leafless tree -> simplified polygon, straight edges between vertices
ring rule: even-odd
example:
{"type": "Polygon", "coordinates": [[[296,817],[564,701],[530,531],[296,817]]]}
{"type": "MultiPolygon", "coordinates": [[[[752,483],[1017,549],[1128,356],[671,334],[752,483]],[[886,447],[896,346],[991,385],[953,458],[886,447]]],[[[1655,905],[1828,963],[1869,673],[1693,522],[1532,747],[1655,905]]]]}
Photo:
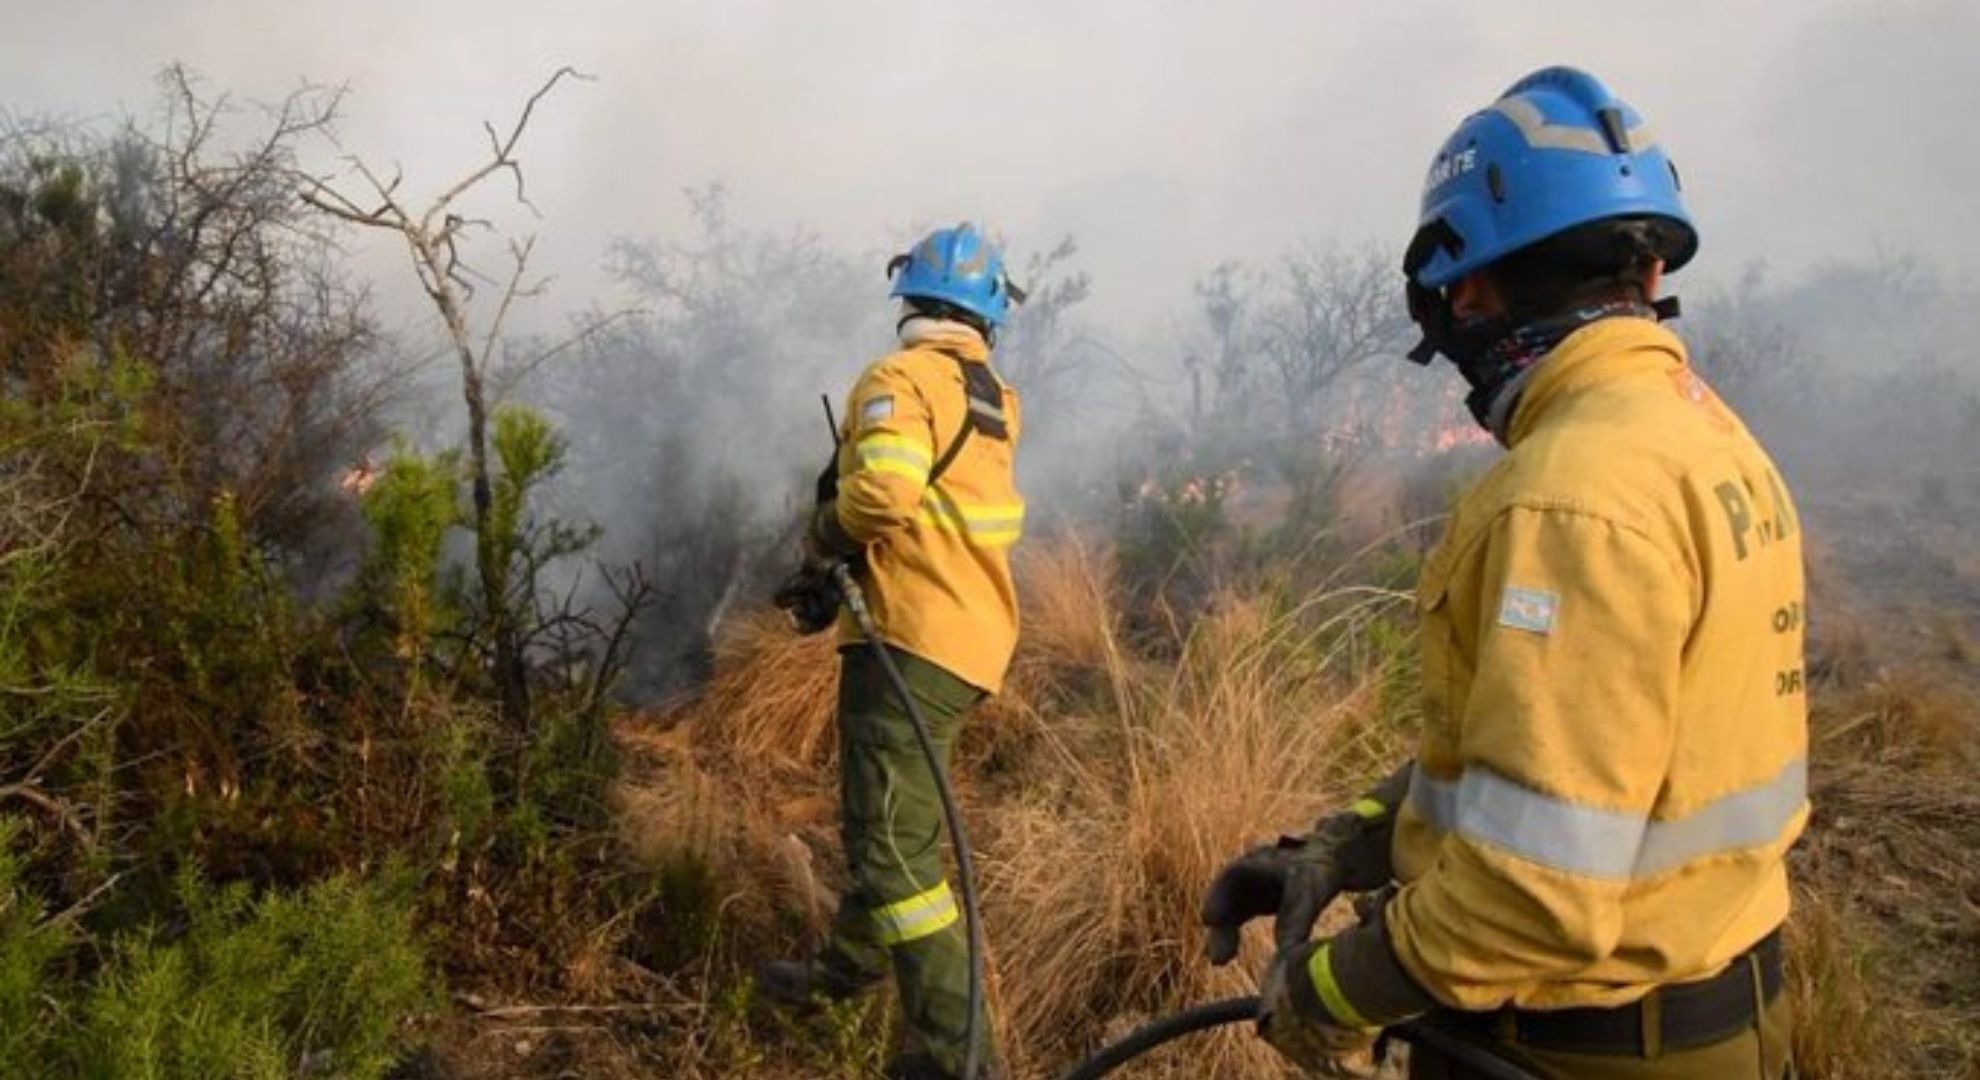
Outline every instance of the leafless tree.
{"type": "Polygon", "coordinates": [[[1377,357],[1395,354],[1409,324],[1401,303],[1399,279],[1389,258],[1375,248],[1353,251],[1332,248],[1300,250],[1285,259],[1283,292],[1260,311],[1258,344],[1275,378],[1274,390],[1285,412],[1284,421],[1288,435],[1310,430],[1319,423],[1318,409],[1326,394],[1345,376],[1377,357]]]}
{"type": "Polygon", "coordinates": [[[484,123],[490,151],[486,160],[454,181],[414,212],[400,193],[402,173],[387,178],[354,154],[344,158],[364,189],[351,193],[329,178],[300,174],[303,201],[345,223],[392,232],[405,242],[417,279],[438,312],[461,368],[462,390],[468,416],[468,459],[476,540],[477,573],[493,646],[493,662],[503,717],[513,728],[526,728],[529,721],[529,687],[523,628],[510,601],[511,567],[506,545],[493,527],[488,425],[491,409],[489,382],[508,318],[516,302],[539,295],[545,282],[528,277],[533,238],[509,241],[510,270],[503,279],[492,279],[473,268],[461,251],[469,233],[494,229],[490,223],[456,213],[459,200],[485,183],[504,174],[513,180],[515,201],[533,213],[517,149],[538,104],[564,80],[587,78],[570,67],[560,67],[529,97],[506,135],[484,123]],[[500,288],[479,334],[470,311],[479,284],[495,284],[500,288]]]}
{"type": "Polygon", "coordinates": [[[571,470],[554,497],[571,511],[606,523],[601,547],[609,559],[642,561],[665,604],[652,606],[634,629],[639,660],[619,691],[640,701],[662,696],[706,676],[714,641],[728,617],[787,573],[797,550],[798,505],[832,450],[818,395],[839,396],[858,365],[886,340],[892,324],[877,259],[849,254],[805,228],[766,228],[751,220],[718,183],[684,191],[693,227],[678,235],[623,238],[610,248],[607,266],[639,311],[586,342],[569,364],[545,370],[529,391],[570,434],[571,470]]]}
{"type": "Polygon", "coordinates": [[[0,118],[0,374],[11,396],[42,404],[80,370],[141,369],[146,382],[151,432],[162,454],[142,468],[127,464],[99,475],[88,496],[110,519],[130,527],[200,522],[224,493],[252,538],[280,552],[299,581],[323,577],[335,541],[357,527],[355,511],[335,488],[335,474],[377,438],[382,413],[398,393],[398,373],[381,364],[365,295],[339,272],[323,218],[296,203],[292,178],[298,144],[330,125],[342,95],[334,88],[304,86],[274,105],[251,104],[206,92],[195,75],[176,65],[160,73],[160,114],[150,122],[132,120],[105,134],[89,125],[49,125],[0,118]]]}
{"type": "Polygon", "coordinates": [[[1026,396],[1028,417],[1072,411],[1072,398],[1079,387],[1093,382],[1089,367],[1095,351],[1091,343],[1082,341],[1067,316],[1092,293],[1089,273],[1072,268],[1078,249],[1074,238],[1066,235],[1051,250],[1030,257],[1017,281],[1028,292],[999,336],[997,362],[1002,374],[1026,396]]]}
{"type": "Polygon", "coordinates": [[[1191,380],[1191,428],[1201,434],[1206,419],[1204,377],[1206,369],[1214,380],[1212,409],[1220,413],[1247,392],[1251,377],[1253,300],[1250,294],[1256,290],[1259,279],[1234,262],[1223,262],[1213,269],[1193,287],[1210,337],[1206,345],[1187,354],[1184,361],[1191,380]]]}

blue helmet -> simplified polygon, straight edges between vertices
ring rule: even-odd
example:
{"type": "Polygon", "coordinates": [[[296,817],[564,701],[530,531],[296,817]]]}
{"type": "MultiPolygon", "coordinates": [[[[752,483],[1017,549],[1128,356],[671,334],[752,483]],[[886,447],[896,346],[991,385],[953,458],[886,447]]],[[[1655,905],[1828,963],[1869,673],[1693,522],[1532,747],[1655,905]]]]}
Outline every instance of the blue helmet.
{"type": "Polygon", "coordinates": [[[940,301],[977,316],[992,328],[1006,320],[1011,303],[1023,301],[1006,277],[1002,252],[967,221],[954,227],[936,230],[905,254],[895,256],[886,269],[893,282],[890,297],[940,301]]]}
{"type": "Polygon", "coordinates": [[[1419,229],[1404,269],[1416,286],[1438,290],[1524,247],[1582,224],[1613,218],[1663,218],[1675,227],[1663,229],[1665,269],[1675,271],[1689,261],[1698,246],[1697,232],[1682,202],[1678,172],[1640,115],[1589,74],[1569,67],[1551,67],[1533,73],[1515,83],[1491,106],[1466,118],[1441,148],[1430,166],[1422,199],[1419,229]]]}

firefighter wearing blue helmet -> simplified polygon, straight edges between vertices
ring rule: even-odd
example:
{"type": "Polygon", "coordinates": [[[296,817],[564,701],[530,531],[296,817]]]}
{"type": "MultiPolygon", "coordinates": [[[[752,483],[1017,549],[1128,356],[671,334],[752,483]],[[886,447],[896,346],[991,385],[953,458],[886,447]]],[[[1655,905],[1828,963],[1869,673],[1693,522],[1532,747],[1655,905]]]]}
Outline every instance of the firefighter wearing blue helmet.
{"type": "MultiPolygon", "coordinates": [[[[1380,1028],[1415,1017],[1549,1080],[1778,1080],[1791,1074],[1779,928],[1790,906],[1785,853],[1807,821],[1800,522],[1777,469],[1742,423],[1690,369],[1683,343],[1660,324],[1676,307],[1658,296],[1662,275],[1689,262],[1699,245],[1674,166],[1645,120],[1585,72],[1555,67],[1531,74],[1461,125],[1433,159],[1405,268],[1409,311],[1424,333],[1413,359],[1448,358],[1469,386],[1468,406],[1508,452],[1458,503],[1418,582],[1424,721],[1414,761],[1302,838],[1252,851],[1221,872],[1204,903],[1213,961],[1229,960],[1246,919],[1272,913],[1280,948],[1262,986],[1261,1035],[1295,1062],[1328,1076],[1361,1075],[1380,1028]],[[1308,940],[1318,914],[1339,892],[1368,892],[1361,924],[1329,938],[1308,940]]],[[[1483,1075],[1420,1046],[1410,1057],[1412,1078],[1483,1075]]]]}
{"type": "MultiPolygon", "coordinates": [[[[853,569],[883,641],[919,704],[944,768],[966,712],[985,695],[998,692],[1015,645],[1019,613],[1008,553],[1023,531],[1024,505],[1013,474],[1021,421],[1018,393],[999,378],[990,360],[996,333],[1022,295],[1007,279],[1001,253],[973,225],[936,230],[886,266],[899,305],[896,350],[868,365],[846,401],[837,454],[823,476],[805,545],[811,567],[843,561],[853,569]]],[[[842,618],[838,715],[842,834],[851,877],[824,949],[814,958],[765,964],[759,982],[772,997],[791,1002],[852,995],[893,973],[900,991],[905,1047],[884,1073],[891,1080],[937,1080],[962,1075],[967,1054],[969,964],[961,913],[942,864],[940,798],[908,715],[851,618],[842,618]]],[[[779,595],[803,628],[822,630],[831,622],[837,599],[815,605],[796,583],[779,595]]],[[[986,1017],[978,1016],[980,1080],[1001,1077],[986,1017]]]]}
{"type": "Polygon", "coordinates": [[[903,300],[915,314],[957,316],[989,338],[1005,320],[1014,301],[1013,287],[1006,276],[1002,253],[971,224],[965,221],[958,226],[933,231],[909,252],[895,257],[887,268],[894,281],[889,295],[903,300]]]}
{"type": "Polygon", "coordinates": [[[1527,367],[1568,333],[1607,314],[1674,315],[1677,309],[1644,287],[1642,271],[1655,263],[1658,275],[1679,270],[1696,254],[1699,237],[1682,202],[1680,173],[1645,120],[1590,75],[1570,68],[1549,68],[1522,79],[1494,104],[1464,121],[1434,157],[1426,180],[1419,225],[1405,256],[1409,312],[1425,335],[1410,357],[1423,364],[1439,353],[1453,361],[1473,390],[1467,399],[1472,414],[1501,441],[1527,367]],[[1552,287],[1527,289],[1458,311],[1464,291],[1481,298],[1504,279],[1543,279],[1552,287]]]}

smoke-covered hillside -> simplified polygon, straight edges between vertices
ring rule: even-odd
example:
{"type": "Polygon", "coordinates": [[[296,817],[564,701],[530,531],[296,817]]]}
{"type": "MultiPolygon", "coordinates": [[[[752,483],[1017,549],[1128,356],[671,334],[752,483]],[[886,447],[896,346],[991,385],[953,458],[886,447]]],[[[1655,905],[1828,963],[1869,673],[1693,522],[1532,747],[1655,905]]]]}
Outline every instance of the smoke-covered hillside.
{"type": "MultiPolygon", "coordinates": [[[[1813,821],[1794,853],[1790,975],[1802,1076],[1966,1077],[1978,1069],[1980,767],[1980,280],[1970,245],[1974,15],[1956,4],[1592,15],[1268,5],[1264,13],[1072,11],[1035,3],[978,13],[603,4],[544,27],[510,6],[164,4],[144,19],[89,1],[15,19],[0,63],[0,1075],[30,1077],[871,1077],[899,1026],[884,997],[794,1016],[757,1000],[752,964],[815,943],[839,885],[831,643],[790,634],[768,594],[792,567],[835,410],[864,366],[896,345],[886,263],[927,229],[973,217],[1001,240],[1028,299],[998,336],[995,363],[1025,402],[1017,475],[1030,507],[1016,562],[1024,620],[1012,681],[961,737],[958,779],[982,865],[993,1009],[1018,1075],[1044,1077],[1155,1014],[1256,986],[1263,938],[1231,969],[1204,965],[1195,904],[1221,860],[1338,802],[1406,756],[1420,722],[1412,585],[1456,493],[1496,457],[1449,364],[1414,365],[1399,268],[1426,149],[1535,52],[1597,52],[1683,151],[1705,246],[1672,280],[1693,360],[1778,459],[1807,526],[1813,821]]],[[[1137,1076],[1278,1075],[1270,1052],[1236,1029],[1155,1057],[1137,1076]]]]}

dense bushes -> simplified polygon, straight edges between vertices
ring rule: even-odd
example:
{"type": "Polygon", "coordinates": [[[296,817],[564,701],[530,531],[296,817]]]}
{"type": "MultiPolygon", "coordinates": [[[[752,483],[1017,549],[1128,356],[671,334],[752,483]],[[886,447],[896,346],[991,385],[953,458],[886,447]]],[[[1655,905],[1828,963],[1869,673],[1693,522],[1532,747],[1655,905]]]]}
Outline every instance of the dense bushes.
{"type": "MultiPolygon", "coordinates": [[[[624,616],[559,602],[544,575],[588,548],[597,531],[541,514],[542,487],[563,467],[564,441],[542,416],[512,405],[493,415],[493,506],[480,538],[506,569],[507,590],[495,601],[464,583],[447,551],[466,527],[461,456],[401,446],[378,463],[390,365],[360,301],[329,272],[329,239],[295,199],[293,142],[328,120],[328,102],[306,92],[271,113],[264,131],[219,133],[232,115],[176,73],[167,77],[167,143],[130,128],[106,138],[15,133],[0,143],[0,729],[0,949],[0,1074],[121,1077],[382,1076],[405,1043],[404,1022],[435,1006],[435,968],[497,970],[510,983],[559,982],[565,953],[612,910],[603,790],[614,764],[604,732],[606,695],[624,659],[624,616]],[[530,708],[520,714],[494,708],[490,626],[514,627],[530,665],[530,708]],[[424,940],[415,921],[445,922],[463,932],[424,940]]],[[[635,573],[607,575],[629,609],[645,601],[635,573]]]]}
{"type": "Polygon", "coordinates": [[[18,867],[0,862],[0,892],[11,916],[0,924],[0,1015],[8,1022],[0,1046],[0,1070],[17,1077],[162,1078],[166,1077],[275,1078],[303,1073],[356,1079],[381,1077],[397,1058],[403,1024],[438,1005],[432,972],[412,929],[411,891],[337,875],[294,894],[251,895],[245,883],[216,888],[190,872],[182,873],[168,917],[176,926],[170,935],[155,924],[120,934],[92,964],[82,963],[79,937],[59,919],[44,918],[14,878],[18,867]]]}

